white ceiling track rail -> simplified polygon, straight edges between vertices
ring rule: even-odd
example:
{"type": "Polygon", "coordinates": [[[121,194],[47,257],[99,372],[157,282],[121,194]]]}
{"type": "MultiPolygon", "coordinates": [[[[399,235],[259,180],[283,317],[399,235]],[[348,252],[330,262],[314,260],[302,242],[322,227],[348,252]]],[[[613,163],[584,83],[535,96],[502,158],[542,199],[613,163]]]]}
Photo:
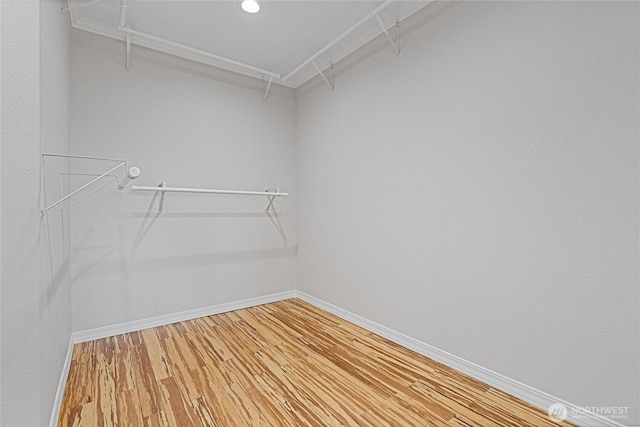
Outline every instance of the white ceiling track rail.
{"type": "Polygon", "coordinates": [[[127,25],[127,14],[128,0],[121,0],[120,5],[120,18],[118,24],[118,30],[124,33],[124,37],[127,45],[126,52],[127,71],[130,69],[130,44],[133,42],[140,42],[140,39],[157,43],[181,51],[188,52],[197,56],[219,62],[222,62],[257,74],[269,76],[272,78],[280,78],[280,74],[273,71],[268,70],[219,55],[199,49],[195,48],[134,29],[127,25]]]}
{"type": "MultiPolygon", "coordinates": [[[[264,191],[227,190],[194,188],[174,187],[167,187],[165,182],[163,182],[158,186],[145,186],[131,185],[131,191],[148,191],[164,194],[168,192],[181,193],[215,194],[220,195],[231,195],[254,196],[264,196],[268,197],[269,201],[266,211],[269,211],[273,204],[276,197],[284,197],[288,196],[288,192],[281,192],[278,188],[274,189],[268,189],[264,191]]],[[[162,207],[164,204],[164,197],[162,197],[160,201],[160,212],[162,212],[162,207]]]]}
{"type": "Polygon", "coordinates": [[[130,39],[132,43],[140,40],[138,39],[143,39],[155,42],[180,50],[194,54],[197,56],[212,60],[226,63],[230,65],[248,70],[258,74],[280,78],[280,74],[264,69],[215,54],[158,37],[154,35],[135,30],[127,26],[124,30],[125,36],[134,37],[130,39]]]}
{"type": "MultiPolygon", "coordinates": [[[[120,182],[117,175],[115,175],[118,190],[123,190],[130,181],[139,177],[141,172],[139,168],[134,166],[129,167],[126,160],[112,158],[88,156],[48,153],[42,153],[42,163],[46,158],[51,157],[72,159],[95,160],[102,161],[117,162],[117,164],[105,172],[100,174],[85,174],[91,176],[95,176],[95,178],[70,193],[65,195],[55,202],[50,205],[41,207],[41,217],[45,216],[46,212],[66,201],[104,178],[112,178],[117,170],[121,168],[125,171],[125,175],[120,182]]],[[[90,192],[69,206],[70,207],[83,200],[102,188],[110,181],[107,181],[90,192]]],[[[41,167],[41,179],[44,186],[44,167],[41,167]]]]}
{"type": "MultiPolygon", "coordinates": [[[[264,89],[262,99],[263,103],[267,99],[273,83],[278,83],[295,89],[310,79],[315,74],[306,67],[312,67],[318,75],[334,90],[333,76],[327,77],[329,66],[324,65],[330,60],[331,66],[349,54],[348,50],[341,50],[343,45],[350,45],[350,36],[370,21],[375,21],[376,29],[366,29],[368,41],[383,34],[390,44],[394,53],[400,55],[400,21],[410,15],[397,16],[392,25],[385,23],[383,11],[395,4],[400,6],[401,2],[394,0],[383,0],[372,10],[289,72],[283,77],[279,72],[243,62],[208,51],[177,42],[142,30],[142,28],[132,28],[128,16],[129,0],[120,0],[119,19],[113,24],[96,21],[91,18],[84,18],[74,11],[103,1],[105,0],[83,0],[80,4],[63,8],[70,13],[72,25],[76,28],[124,41],[126,58],[126,69],[131,70],[132,44],[213,66],[222,68],[262,80],[264,89]]],[[[433,0],[418,0],[419,6],[410,13],[415,13],[433,0]]],[[[355,44],[351,43],[356,50],[355,44]]]]}
{"type": "Polygon", "coordinates": [[[357,22],[344,32],[330,42],[298,66],[288,74],[281,79],[285,82],[307,65],[311,64],[315,65],[314,61],[323,54],[355,30],[373,18],[379,16],[377,15],[391,5],[396,0],[386,0],[371,12],[357,22]]]}

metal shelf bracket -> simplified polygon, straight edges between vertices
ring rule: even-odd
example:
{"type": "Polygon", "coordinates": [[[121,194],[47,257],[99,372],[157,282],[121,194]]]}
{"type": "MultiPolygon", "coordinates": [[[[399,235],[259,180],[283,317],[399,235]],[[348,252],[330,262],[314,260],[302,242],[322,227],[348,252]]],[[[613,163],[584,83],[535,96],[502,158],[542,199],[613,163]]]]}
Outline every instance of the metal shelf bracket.
{"type": "Polygon", "coordinates": [[[334,66],[333,63],[330,68],[332,72],[331,78],[331,82],[318,66],[315,61],[311,61],[312,64],[318,73],[330,87],[333,92],[334,88],[334,76],[333,72],[334,66]]]}
{"type": "Polygon", "coordinates": [[[395,24],[396,32],[396,39],[394,40],[379,15],[376,15],[376,19],[380,27],[385,35],[391,46],[396,55],[400,55],[400,50],[399,29],[399,24],[397,20],[395,24]]]}

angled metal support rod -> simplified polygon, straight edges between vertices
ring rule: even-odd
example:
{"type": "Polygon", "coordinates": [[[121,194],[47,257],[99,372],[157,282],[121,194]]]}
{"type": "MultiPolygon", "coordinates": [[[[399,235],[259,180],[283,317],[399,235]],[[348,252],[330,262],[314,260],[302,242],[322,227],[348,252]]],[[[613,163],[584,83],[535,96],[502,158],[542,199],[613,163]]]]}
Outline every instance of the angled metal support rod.
{"type": "Polygon", "coordinates": [[[262,100],[262,102],[265,102],[266,100],[273,81],[274,77],[275,76],[271,75],[267,84],[262,100]]]}
{"type": "Polygon", "coordinates": [[[86,184],[82,186],[56,202],[40,211],[43,217],[48,210],[58,205],[89,186],[96,182],[102,178],[110,174],[122,166],[125,166],[127,163],[123,161],[117,165],[106,172],[100,175],[86,184]]]}
{"type": "MultiPolygon", "coordinates": [[[[163,212],[164,207],[165,193],[166,192],[162,192],[160,197],[159,210],[160,213],[163,212]]],[[[158,186],[162,188],[166,186],[166,184],[165,182],[161,182],[158,186]]]]}
{"type": "MultiPolygon", "coordinates": [[[[105,177],[114,178],[117,184],[117,189],[123,190],[130,180],[138,178],[141,172],[139,168],[134,166],[129,169],[127,160],[120,159],[101,157],[64,154],[45,153],[41,154],[43,164],[41,170],[41,179],[44,184],[44,162],[45,158],[50,157],[76,159],[96,160],[118,162],[118,164],[102,174],[96,174],[74,173],[67,175],[78,175],[95,176],[94,179],[60,199],[51,205],[47,206],[41,210],[41,217],[44,217],[45,213],[54,207],[69,199],[83,190],[105,177]],[[123,180],[120,183],[117,175],[112,175],[119,167],[124,167],[125,173],[123,180]]],[[[76,204],[80,201],[86,199],[89,195],[93,194],[107,184],[103,184],[66,208],[67,209],[76,204]]],[[[106,182],[111,182],[110,179],[106,182]]]]}
{"type": "Polygon", "coordinates": [[[130,33],[129,28],[127,28],[126,35],[126,63],[125,67],[127,71],[130,71],[131,67],[131,63],[130,59],[131,53],[131,46],[130,33]]]}
{"type": "MultiPolygon", "coordinates": [[[[271,196],[268,196],[269,202],[265,210],[265,212],[268,212],[271,207],[272,207],[276,197],[275,195],[271,196]]],[[[279,189],[277,188],[273,189],[267,189],[266,192],[270,192],[279,193],[279,189]]]]}
{"type": "MultiPolygon", "coordinates": [[[[376,15],[376,19],[380,27],[385,35],[391,46],[394,52],[398,55],[400,54],[399,44],[398,44],[396,40],[394,43],[394,41],[388,30],[378,15],[376,15]]],[[[396,25],[397,27],[397,22],[396,25]]]]}
{"type": "MultiPolygon", "coordinates": [[[[92,195],[106,186],[112,182],[111,179],[107,179],[106,181],[90,192],[79,199],[75,201],[68,206],[62,208],[62,210],[66,210],[71,208],[77,204],[81,202],[92,195]]],[[[117,177],[113,175],[108,175],[110,176],[106,176],[106,178],[114,178],[114,176],[117,182],[117,177]]]]}
{"type": "Polygon", "coordinates": [[[326,76],[323,73],[314,61],[312,61],[312,64],[319,74],[330,87],[332,91],[333,89],[334,91],[334,85],[333,81],[330,82],[326,76]]]}

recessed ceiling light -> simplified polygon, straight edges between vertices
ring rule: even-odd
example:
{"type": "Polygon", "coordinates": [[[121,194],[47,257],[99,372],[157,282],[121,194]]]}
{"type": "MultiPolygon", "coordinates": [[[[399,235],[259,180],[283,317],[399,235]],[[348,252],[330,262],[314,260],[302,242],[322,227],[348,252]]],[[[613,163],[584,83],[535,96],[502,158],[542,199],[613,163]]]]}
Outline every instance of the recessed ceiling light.
{"type": "Polygon", "coordinates": [[[246,12],[249,13],[257,13],[260,9],[260,4],[255,0],[243,0],[241,4],[242,9],[246,12]]]}

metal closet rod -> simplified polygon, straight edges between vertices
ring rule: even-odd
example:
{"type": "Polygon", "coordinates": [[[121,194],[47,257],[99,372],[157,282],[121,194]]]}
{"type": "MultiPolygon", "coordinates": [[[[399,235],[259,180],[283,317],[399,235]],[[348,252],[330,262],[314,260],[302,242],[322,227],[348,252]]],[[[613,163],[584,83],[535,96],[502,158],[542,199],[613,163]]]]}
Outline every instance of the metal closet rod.
{"type": "Polygon", "coordinates": [[[169,192],[197,193],[214,194],[239,195],[246,195],[267,196],[271,197],[276,196],[281,196],[285,197],[288,196],[288,192],[270,191],[252,191],[230,190],[208,189],[191,188],[169,187],[147,186],[143,186],[131,185],[131,191],[151,191],[164,193],[169,192]]]}
{"type": "Polygon", "coordinates": [[[299,65],[289,73],[283,77],[277,72],[268,70],[212,53],[208,52],[137,30],[131,28],[127,23],[127,14],[128,0],[120,0],[120,14],[119,21],[117,26],[118,30],[123,32],[127,43],[127,54],[130,55],[129,44],[131,41],[130,37],[135,36],[160,43],[177,49],[189,52],[204,57],[218,61],[225,62],[234,66],[247,69],[285,82],[300,71],[304,67],[312,63],[320,56],[348,35],[368,21],[373,18],[377,18],[380,13],[396,0],[386,0],[372,11],[365,16],[306,60],[299,65]]]}
{"type": "Polygon", "coordinates": [[[129,48],[130,36],[136,36],[140,38],[144,38],[150,40],[181,50],[187,51],[200,56],[227,63],[237,67],[244,68],[251,71],[279,79],[281,77],[278,73],[248,64],[219,55],[192,47],[166,39],[147,33],[133,29],[127,25],[127,14],[128,0],[121,0],[120,5],[120,16],[117,28],[120,31],[124,32],[127,43],[127,53],[130,53],[129,48]]]}
{"type": "Polygon", "coordinates": [[[225,57],[195,48],[179,43],[155,36],[151,34],[140,31],[128,27],[122,31],[132,36],[136,36],[157,42],[201,56],[226,63],[258,73],[277,78],[280,78],[280,74],[264,69],[247,64],[225,57]]]}

